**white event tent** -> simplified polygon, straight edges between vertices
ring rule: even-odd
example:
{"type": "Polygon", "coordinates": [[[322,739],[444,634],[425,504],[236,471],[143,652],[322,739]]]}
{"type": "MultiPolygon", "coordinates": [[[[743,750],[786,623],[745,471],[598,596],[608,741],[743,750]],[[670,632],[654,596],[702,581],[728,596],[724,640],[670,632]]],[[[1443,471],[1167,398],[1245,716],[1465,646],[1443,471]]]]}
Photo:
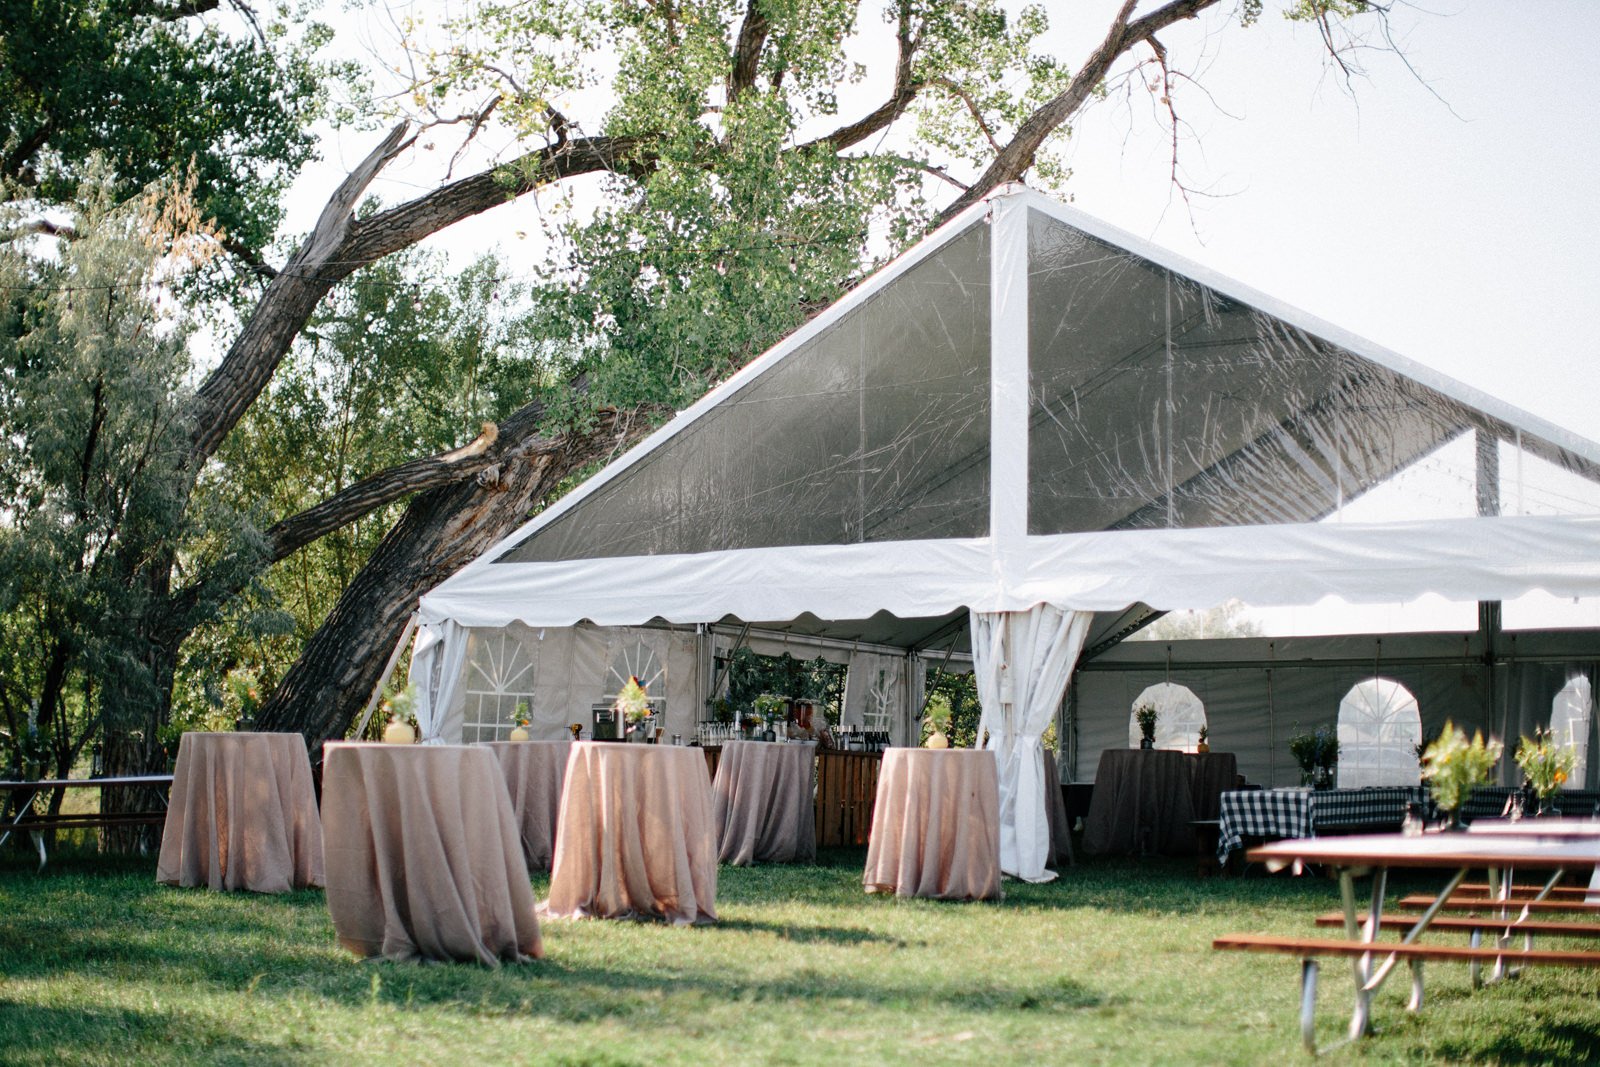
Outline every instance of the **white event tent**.
{"type": "MultiPolygon", "coordinates": [[[[412,667],[425,739],[488,737],[514,700],[529,703],[537,727],[551,737],[637,672],[664,698],[668,731],[687,733],[706,712],[717,660],[734,643],[850,662],[846,715],[889,722],[905,742],[921,704],[922,658],[968,661],[977,675],[985,734],[1001,765],[1003,868],[1023,878],[1046,879],[1041,734],[1058,716],[1082,649],[1107,647],[1156,611],[1209,608],[1235,597],[1254,605],[1310,605],[1331,594],[1359,603],[1437,595],[1490,602],[1541,590],[1563,596],[1600,595],[1600,447],[1034,192],[1012,185],[955,218],[422,599],[412,667]],[[1397,484],[1399,507],[1365,517],[1353,505],[1397,484]],[[1410,506],[1436,485],[1466,486],[1423,517],[1410,506]]],[[[1126,703],[1100,733],[1126,733],[1126,703]]]]}

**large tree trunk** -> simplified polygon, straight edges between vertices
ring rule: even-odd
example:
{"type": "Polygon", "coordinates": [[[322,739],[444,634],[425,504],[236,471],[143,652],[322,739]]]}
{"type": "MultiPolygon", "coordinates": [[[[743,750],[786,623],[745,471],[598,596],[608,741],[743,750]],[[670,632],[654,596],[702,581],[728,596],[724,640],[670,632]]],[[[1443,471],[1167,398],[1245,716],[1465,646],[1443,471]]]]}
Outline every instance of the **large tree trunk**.
{"type": "Polygon", "coordinates": [[[319,760],[322,741],[344,737],[377,684],[388,654],[399,639],[419,597],[525,521],[531,509],[572,473],[626,445],[648,428],[645,420],[606,411],[588,433],[551,440],[528,437],[542,409],[534,404],[500,425],[501,462],[478,477],[418,494],[343,595],[259,712],[259,729],[302,732],[319,760]]]}

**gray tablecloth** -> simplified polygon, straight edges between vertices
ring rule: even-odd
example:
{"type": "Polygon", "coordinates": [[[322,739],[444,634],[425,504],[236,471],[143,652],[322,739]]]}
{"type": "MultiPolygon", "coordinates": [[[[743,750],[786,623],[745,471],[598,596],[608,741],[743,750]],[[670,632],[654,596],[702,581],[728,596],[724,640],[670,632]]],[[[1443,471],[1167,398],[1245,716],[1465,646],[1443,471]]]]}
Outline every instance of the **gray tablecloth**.
{"type": "Polygon", "coordinates": [[[579,742],[572,745],[558,823],[555,854],[547,913],[559,917],[657,917],[676,923],[711,922],[716,920],[717,844],[709,775],[703,754],[695,747],[579,742]]]}
{"type": "Polygon", "coordinates": [[[271,893],[324,884],[323,841],[306,744],[301,734],[190,732],[181,737],[156,873],[158,883],[271,893]]]}
{"type": "Polygon", "coordinates": [[[883,755],[863,883],[868,892],[894,892],[897,896],[968,900],[1001,898],[999,803],[997,764],[991,751],[890,748],[883,755]]]}
{"type": "Polygon", "coordinates": [[[556,824],[571,745],[570,739],[549,741],[505,742],[483,743],[499,761],[519,830],[524,856],[530,871],[550,871],[553,859],[556,824]]]}
{"type": "Polygon", "coordinates": [[[724,743],[713,787],[714,820],[719,836],[719,858],[722,863],[747,866],[759,863],[807,863],[815,859],[816,826],[815,803],[815,743],[731,741],[724,743]]]}
{"type": "Polygon", "coordinates": [[[534,899],[510,802],[495,756],[484,746],[330,743],[325,748],[323,807],[325,829],[328,909],[340,943],[361,957],[474,961],[492,966],[543,955],[534,899]]]}

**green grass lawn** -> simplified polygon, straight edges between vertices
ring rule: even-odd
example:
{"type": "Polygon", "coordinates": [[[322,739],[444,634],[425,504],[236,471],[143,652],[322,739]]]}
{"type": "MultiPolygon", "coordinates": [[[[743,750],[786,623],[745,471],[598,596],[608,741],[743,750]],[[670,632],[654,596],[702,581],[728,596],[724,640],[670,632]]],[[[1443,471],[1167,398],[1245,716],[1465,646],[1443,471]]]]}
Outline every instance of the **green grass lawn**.
{"type": "MultiPolygon", "coordinates": [[[[1044,887],[1008,882],[1002,904],[952,904],[868,897],[860,889],[862,852],[843,851],[807,868],[720,869],[718,925],[696,928],[599,921],[545,923],[545,960],[493,971],[469,965],[361,963],[337,947],[320,891],[272,897],[157,887],[153,862],[63,858],[40,876],[22,854],[0,856],[0,1063],[25,1064],[422,1062],[595,1064],[1086,1063],[1261,1063],[1302,1061],[1297,1024],[1298,964],[1292,959],[1214,952],[1209,939],[1233,931],[1309,933],[1311,915],[1337,906],[1336,884],[1317,877],[1196,880],[1191,862],[1086,862],[1044,887]]],[[[1600,1062],[1600,973],[1546,969],[1473,993],[1464,966],[1429,964],[1427,1009],[1417,1018],[1404,1012],[1408,975],[1400,970],[1375,1003],[1378,1036],[1325,1057],[1331,1062],[1600,1062]]],[[[1332,960],[1323,967],[1319,1035],[1336,1041],[1349,1017],[1349,966],[1332,960]]],[[[1400,880],[1396,895],[1423,884],[1400,880]]]]}

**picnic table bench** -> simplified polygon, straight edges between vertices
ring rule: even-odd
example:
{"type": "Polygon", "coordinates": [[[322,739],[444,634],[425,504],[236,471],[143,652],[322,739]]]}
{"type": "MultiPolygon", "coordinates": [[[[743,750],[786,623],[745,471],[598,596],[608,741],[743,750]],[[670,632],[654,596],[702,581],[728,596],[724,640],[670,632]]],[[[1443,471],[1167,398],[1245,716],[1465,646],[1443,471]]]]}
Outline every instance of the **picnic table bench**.
{"type": "Polygon", "coordinates": [[[1600,858],[1600,829],[1592,837],[1562,840],[1506,834],[1435,834],[1420,837],[1390,834],[1280,841],[1250,851],[1249,859],[1275,866],[1313,862],[1337,871],[1344,910],[1317,918],[1317,926],[1343,926],[1345,939],[1236,934],[1214,939],[1213,948],[1289,955],[1301,960],[1300,1026],[1304,1047],[1315,1054],[1314,1018],[1319,958],[1332,956],[1351,960],[1355,1001],[1348,1033],[1350,1041],[1371,1034],[1370,1001],[1394,968],[1404,960],[1413,972],[1409,1011],[1420,1011],[1423,1001],[1423,964],[1428,960],[1470,963],[1474,988],[1481,984],[1482,967],[1488,964],[1494,980],[1512,976],[1511,964],[1600,967],[1600,951],[1533,948],[1533,936],[1600,937],[1600,924],[1530,918],[1536,912],[1560,909],[1593,914],[1600,907],[1577,899],[1568,891],[1555,894],[1567,872],[1591,869],[1600,858]],[[1455,869],[1439,895],[1404,897],[1404,906],[1423,908],[1420,915],[1386,916],[1382,913],[1390,868],[1455,869]],[[1551,872],[1542,888],[1513,890],[1508,873],[1515,869],[1551,872]],[[1470,933],[1473,943],[1466,946],[1419,942],[1429,929],[1470,933]],[[1371,904],[1364,918],[1357,915],[1354,878],[1372,877],[1371,904]],[[1459,895],[1471,870],[1488,870],[1488,883],[1471,895],[1459,895]],[[1445,910],[1489,912],[1473,917],[1439,917],[1445,910]],[[1379,940],[1383,929],[1403,929],[1401,940],[1379,940]],[[1482,944],[1484,931],[1493,932],[1493,945],[1482,944]]]}
{"type": "Polygon", "coordinates": [[[167,792],[174,780],[171,774],[95,778],[0,781],[0,812],[5,820],[0,829],[0,848],[16,833],[27,831],[40,858],[40,871],[47,865],[47,834],[61,830],[114,828],[159,825],[165,820],[167,792]],[[35,799],[53,789],[92,788],[143,788],[154,795],[158,806],[115,812],[39,812],[34,809],[35,799]]]}

